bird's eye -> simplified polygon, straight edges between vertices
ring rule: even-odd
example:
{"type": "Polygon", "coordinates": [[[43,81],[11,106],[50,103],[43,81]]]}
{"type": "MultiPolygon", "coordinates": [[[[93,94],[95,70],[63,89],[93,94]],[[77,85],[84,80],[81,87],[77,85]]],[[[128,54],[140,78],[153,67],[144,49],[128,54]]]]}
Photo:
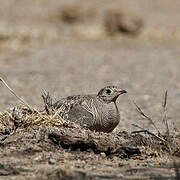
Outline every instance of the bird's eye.
{"type": "Polygon", "coordinates": [[[106,94],[109,94],[107,95],[111,94],[111,89],[106,89],[106,94]]]}

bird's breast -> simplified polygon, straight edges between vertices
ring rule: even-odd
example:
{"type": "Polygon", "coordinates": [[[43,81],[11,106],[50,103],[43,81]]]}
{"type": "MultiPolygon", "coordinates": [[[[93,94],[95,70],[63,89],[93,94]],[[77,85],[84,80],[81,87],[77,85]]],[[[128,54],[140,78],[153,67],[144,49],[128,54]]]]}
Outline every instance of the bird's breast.
{"type": "Polygon", "coordinates": [[[95,117],[97,118],[95,122],[96,122],[95,126],[97,129],[97,131],[110,132],[117,126],[120,120],[120,117],[118,109],[115,103],[113,101],[112,103],[106,104],[104,104],[98,105],[97,112],[98,115],[95,117]],[[99,108],[100,107],[102,108],[99,108]]]}

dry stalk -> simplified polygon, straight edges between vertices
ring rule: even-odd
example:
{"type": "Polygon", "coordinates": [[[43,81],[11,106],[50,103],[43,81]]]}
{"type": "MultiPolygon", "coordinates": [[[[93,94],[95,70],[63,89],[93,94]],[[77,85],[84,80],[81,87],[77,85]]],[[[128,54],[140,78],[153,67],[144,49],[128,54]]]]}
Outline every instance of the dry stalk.
{"type": "Polygon", "coordinates": [[[164,98],[162,102],[162,106],[163,110],[162,119],[166,127],[166,134],[169,139],[170,134],[169,133],[169,127],[167,115],[167,92],[166,90],[164,97],[164,98]]]}
{"type": "Polygon", "coordinates": [[[163,112],[162,115],[162,119],[165,125],[166,129],[165,138],[166,136],[167,141],[167,145],[169,148],[170,152],[172,152],[172,149],[170,145],[172,144],[172,138],[170,136],[169,126],[168,122],[167,113],[167,96],[168,94],[166,89],[162,103],[163,112]]]}
{"type": "Polygon", "coordinates": [[[38,113],[39,114],[40,114],[39,111],[32,107],[21,98],[14,92],[4,80],[1,76],[0,79],[0,80],[12,94],[18,99],[26,106],[32,111],[34,111],[38,113]]]}
{"type": "Polygon", "coordinates": [[[147,130],[143,128],[138,125],[134,124],[132,124],[133,126],[138,128],[142,130],[134,131],[131,133],[142,133],[140,132],[145,133],[146,133],[155,137],[160,140],[164,142],[165,142],[167,141],[162,138],[147,130]]]}
{"type": "Polygon", "coordinates": [[[142,130],[131,132],[134,133],[140,133],[142,132],[147,133],[155,137],[164,142],[165,142],[166,147],[168,148],[171,153],[172,153],[172,149],[173,149],[175,144],[174,143],[173,137],[170,136],[170,132],[169,127],[167,113],[167,96],[168,94],[166,90],[164,96],[162,103],[163,112],[162,115],[163,124],[164,123],[166,128],[166,132],[165,134],[161,134],[160,132],[151,118],[146,115],[137,104],[133,101],[139,113],[144,117],[150,121],[150,122],[154,127],[158,133],[158,135],[156,135],[153,133],[135,124],[131,124],[134,126],[141,129],[142,130]]]}
{"type": "Polygon", "coordinates": [[[43,92],[42,97],[44,102],[44,106],[46,111],[49,116],[48,117],[48,121],[45,123],[51,122],[57,115],[59,119],[60,119],[62,124],[64,124],[65,121],[64,120],[60,115],[59,117],[59,114],[62,110],[63,106],[62,106],[55,111],[54,107],[53,108],[53,103],[52,99],[47,91],[43,90],[43,92]],[[55,112],[53,115],[52,112],[53,112],[56,111],[55,112]]]}
{"type": "Polygon", "coordinates": [[[154,127],[158,133],[158,135],[161,135],[160,131],[159,131],[154,122],[151,118],[144,113],[141,109],[135,102],[134,100],[133,102],[137,109],[139,113],[151,123],[154,127]]]}
{"type": "Polygon", "coordinates": [[[64,106],[61,106],[55,113],[51,118],[52,119],[56,117],[60,112],[61,110],[62,112],[62,107],[64,106]]]}

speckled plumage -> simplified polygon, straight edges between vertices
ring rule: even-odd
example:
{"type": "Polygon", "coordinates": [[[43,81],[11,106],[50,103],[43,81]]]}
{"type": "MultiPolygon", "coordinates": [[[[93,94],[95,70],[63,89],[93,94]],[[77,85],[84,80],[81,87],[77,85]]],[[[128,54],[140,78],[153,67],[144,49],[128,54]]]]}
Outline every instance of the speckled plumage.
{"type": "Polygon", "coordinates": [[[53,105],[56,109],[60,108],[62,109],[60,114],[63,118],[79,124],[84,127],[86,127],[92,130],[106,132],[110,132],[114,130],[114,129],[118,124],[120,120],[119,110],[118,109],[116,104],[116,100],[118,96],[124,93],[126,93],[126,91],[119,88],[115,86],[108,86],[103,88],[99,91],[97,95],[80,95],[70,96],[66,98],[63,98],[58,101],[53,105]]]}

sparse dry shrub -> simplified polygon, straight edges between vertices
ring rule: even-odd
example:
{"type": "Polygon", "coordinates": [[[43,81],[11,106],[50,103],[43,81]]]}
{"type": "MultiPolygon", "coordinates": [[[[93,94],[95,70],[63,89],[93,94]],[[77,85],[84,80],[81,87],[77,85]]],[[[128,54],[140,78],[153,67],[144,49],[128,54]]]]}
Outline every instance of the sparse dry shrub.
{"type": "Polygon", "coordinates": [[[158,128],[155,123],[149,116],[145,114],[139,106],[134,102],[135,106],[136,106],[137,110],[140,114],[142,116],[147,120],[149,121],[150,125],[152,125],[157,133],[158,134],[155,134],[146,129],[145,129],[138,125],[134,124],[131,124],[137,128],[141,129],[142,130],[131,132],[134,133],[144,133],[150,136],[149,137],[150,142],[148,146],[153,150],[154,149],[158,149],[159,152],[163,152],[165,151],[170,153],[173,155],[178,152],[179,146],[180,148],[179,139],[179,134],[178,136],[176,130],[174,127],[173,131],[170,131],[168,119],[167,114],[167,96],[168,94],[166,90],[162,103],[162,107],[163,111],[162,116],[162,125],[165,125],[166,132],[163,134],[158,128]]]}

